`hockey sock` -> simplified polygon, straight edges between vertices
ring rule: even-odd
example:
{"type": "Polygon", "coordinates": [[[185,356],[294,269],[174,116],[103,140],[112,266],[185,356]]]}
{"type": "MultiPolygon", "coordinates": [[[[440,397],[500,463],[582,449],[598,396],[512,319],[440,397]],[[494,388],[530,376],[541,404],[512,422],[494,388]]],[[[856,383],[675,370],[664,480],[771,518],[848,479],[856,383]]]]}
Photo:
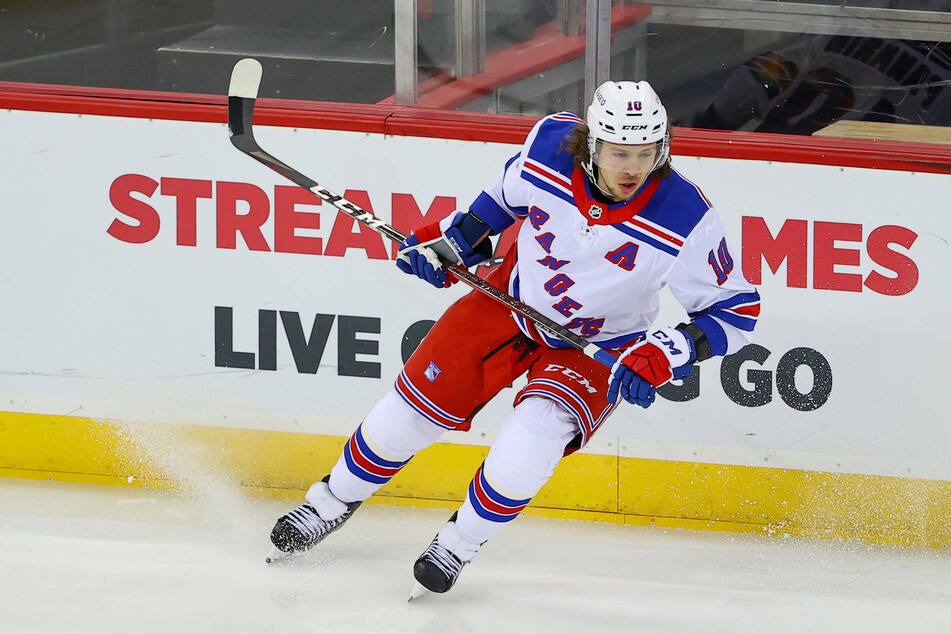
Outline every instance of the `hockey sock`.
{"type": "Polygon", "coordinates": [[[374,407],[349,440],[330,475],[329,486],[334,496],[345,502],[364,501],[389,481],[410,459],[418,451],[434,443],[445,430],[434,425],[411,409],[394,390],[390,390],[374,407]]]}
{"type": "Polygon", "coordinates": [[[578,425],[574,417],[552,400],[538,396],[523,400],[504,421],[485,461],[478,469],[470,485],[463,505],[458,512],[456,523],[459,533],[466,541],[476,544],[483,543],[493,536],[507,523],[514,519],[548,480],[562,456],[566,446],[578,432],[578,425]]]}

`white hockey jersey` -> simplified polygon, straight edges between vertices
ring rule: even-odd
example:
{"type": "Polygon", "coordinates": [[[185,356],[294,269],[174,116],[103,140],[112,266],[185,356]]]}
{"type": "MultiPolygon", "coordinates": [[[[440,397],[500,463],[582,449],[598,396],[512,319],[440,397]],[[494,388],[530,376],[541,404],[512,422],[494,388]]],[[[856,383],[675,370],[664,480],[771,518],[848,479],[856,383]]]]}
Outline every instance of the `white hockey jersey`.
{"type": "MultiPolygon", "coordinates": [[[[523,219],[513,250],[505,258],[518,258],[507,279],[508,293],[556,322],[603,347],[613,350],[645,335],[659,313],[659,293],[666,285],[710,341],[713,356],[734,353],[749,342],[759,311],[759,294],[745,279],[727,243],[724,228],[716,211],[698,188],[673,170],[667,179],[650,178],[631,201],[607,205],[594,200],[586,174],[575,167],[573,158],[564,148],[564,141],[581,119],[564,112],[541,119],[528,136],[522,150],[509,161],[496,183],[475,200],[470,209],[497,230],[523,219]]],[[[566,345],[541,331],[519,315],[513,314],[524,334],[553,348],[566,345]]]]}

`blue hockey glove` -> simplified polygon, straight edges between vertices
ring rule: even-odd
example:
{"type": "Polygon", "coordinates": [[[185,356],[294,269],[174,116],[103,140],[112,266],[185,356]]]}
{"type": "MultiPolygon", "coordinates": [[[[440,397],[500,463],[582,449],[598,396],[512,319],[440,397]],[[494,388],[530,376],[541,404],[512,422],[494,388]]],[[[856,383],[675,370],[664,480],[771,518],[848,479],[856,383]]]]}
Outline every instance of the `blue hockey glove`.
{"type": "MultiPolygon", "coordinates": [[[[608,400],[612,403],[617,402],[619,395],[627,402],[646,408],[655,401],[656,389],[649,382],[643,379],[632,370],[625,366],[616,371],[612,376],[608,392],[608,400]]],[[[688,378],[696,367],[692,363],[674,368],[672,379],[681,380],[688,378]]]]}
{"type": "Polygon", "coordinates": [[[653,385],[625,366],[621,366],[611,375],[607,397],[609,402],[616,403],[619,396],[629,403],[638,405],[646,409],[654,402],[656,395],[656,389],[653,385]]]}
{"type": "Polygon", "coordinates": [[[439,288],[447,287],[457,280],[442,268],[442,262],[447,262],[468,268],[489,258],[492,254],[492,244],[486,239],[492,230],[477,217],[471,213],[456,212],[439,223],[431,223],[416,230],[401,244],[398,254],[396,264],[403,272],[414,275],[439,288]]]}
{"type": "Polygon", "coordinates": [[[681,330],[668,328],[662,328],[652,332],[642,341],[620,352],[609,377],[608,400],[614,404],[619,396],[628,402],[646,408],[654,401],[656,389],[671,379],[682,379],[688,377],[694,369],[692,362],[695,357],[693,342],[688,335],[681,330]]]}
{"type": "Polygon", "coordinates": [[[415,275],[438,288],[448,287],[455,282],[455,278],[451,276],[442,268],[442,264],[433,249],[426,246],[412,248],[411,244],[406,247],[405,252],[401,251],[396,265],[404,272],[415,275]]]}

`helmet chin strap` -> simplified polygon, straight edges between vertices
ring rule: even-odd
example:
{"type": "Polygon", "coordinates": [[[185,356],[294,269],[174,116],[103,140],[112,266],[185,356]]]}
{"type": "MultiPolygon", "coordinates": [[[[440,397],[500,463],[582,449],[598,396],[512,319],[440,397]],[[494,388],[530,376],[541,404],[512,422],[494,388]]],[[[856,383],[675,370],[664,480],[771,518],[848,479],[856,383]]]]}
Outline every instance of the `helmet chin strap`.
{"type": "Polygon", "coordinates": [[[589,179],[590,183],[611,200],[615,200],[614,195],[599,185],[598,173],[598,169],[597,165],[593,163],[593,160],[589,160],[588,162],[583,164],[584,170],[589,179]]]}

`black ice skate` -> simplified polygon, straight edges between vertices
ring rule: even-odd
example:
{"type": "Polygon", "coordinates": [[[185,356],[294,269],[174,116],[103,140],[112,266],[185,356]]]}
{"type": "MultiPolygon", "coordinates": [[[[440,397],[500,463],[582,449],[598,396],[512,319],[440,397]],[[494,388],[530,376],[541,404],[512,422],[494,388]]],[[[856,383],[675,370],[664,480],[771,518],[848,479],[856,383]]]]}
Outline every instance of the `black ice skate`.
{"type": "Polygon", "coordinates": [[[305,496],[315,504],[307,502],[279,518],[271,533],[271,541],[273,545],[266,559],[267,563],[275,563],[287,558],[292,554],[310,549],[346,522],[362,502],[345,503],[334,497],[329,488],[327,475],[321,482],[314,484],[305,496]]]}
{"type": "Polygon", "coordinates": [[[439,593],[447,592],[457,580],[463,567],[475,556],[481,545],[469,542],[462,538],[457,529],[455,522],[458,514],[454,513],[447,524],[441,529],[430,545],[414,563],[414,576],[417,582],[409,598],[410,602],[428,591],[439,593]]]}

